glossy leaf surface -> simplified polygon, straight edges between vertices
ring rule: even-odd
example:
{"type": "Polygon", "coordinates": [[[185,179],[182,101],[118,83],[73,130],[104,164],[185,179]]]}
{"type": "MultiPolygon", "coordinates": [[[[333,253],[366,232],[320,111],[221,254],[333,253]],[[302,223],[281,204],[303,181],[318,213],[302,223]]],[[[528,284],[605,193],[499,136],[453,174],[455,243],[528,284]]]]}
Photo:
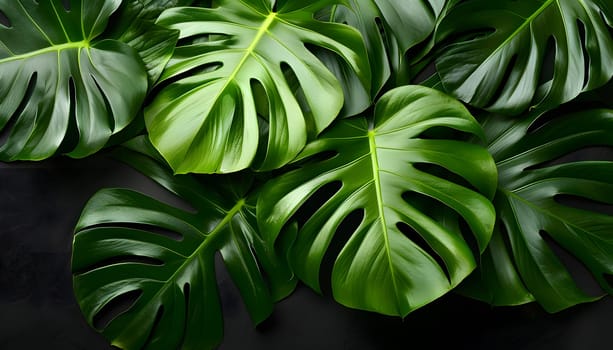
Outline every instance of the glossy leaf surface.
{"type": "Polygon", "coordinates": [[[83,157],[95,152],[104,146],[110,136],[125,127],[134,118],[142,103],[147,89],[147,75],[138,54],[128,45],[116,40],[102,40],[99,36],[104,30],[111,15],[119,6],[122,1],[116,0],[69,1],[70,11],[66,10],[60,1],[45,1],[1,0],[0,11],[6,16],[8,26],[0,24],[0,129],[7,137],[0,147],[0,160],[40,160],[55,154],[61,144],[71,157],[83,157]]]}
{"type": "Polygon", "coordinates": [[[77,225],[73,249],[74,288],[76,297],[88,322],[95,326],[95,320],[113,310],[113,305],[129,295],[139,295],[126,311],[113,317],[101,330],[112,344],[126,350],[135,349],[210,349],[217,345],[222,337],[223,320],[215,271],[215,255],[219,253],[254,322],[259,323],[272,312],[273,302],[289,294],[295,285],[285,259],[281,259],[264,245],[256,228],[254,197],[247,193],[251,182],[247,177],[205,178],[201,181],[189,175],[174,176],[149,143],[140,138],[128,144],[129,149],[119,151],[117,156],[193,207],[194,211],[181,209],[135,191],[124,189],[104,189],[92,197],[84,209],[77,225]]]}
{"type": "Polygon", "coordinates": [[[613,74],[613,38],[611,30],[613,11],[612,3],[607,0],[506,0],[500,1],[474,0],[461,3],[446,17],[438,31],[439,38],[451,36],[455,39],[443,50],[436,64],[446,90],[471,105],[502,113],[517,114],[533,106],[550,108],[573,99],[580,93],[600,86],[608,82],[613,74]]]}
{"type": "Polygon", "coordinates": [[[147,70],[150,87],[154,84],[160,76],[165,66],[171,57],[178,39],[178,31],[166,28],[155,23],[162,11],[169,8],[189,3],[188,1],[174,0],[129,0],[123,1],[114,18],[109,29],[105,34],[128,44],[138,52],[147,70]]]}
{"type": "MultiPolygon", "coordinates": [[[[331,20],[341,23],[346,23],[359,30],[365,40],[372,71],[372,83],[370,90],[373,95],[379,92],[391,75],[399,74],[399,70],[405,54],[408,50],[421,42],[431,34],[438,18],[445,4],[446,0],[424,0],[416,1],[394,0],[349,0],[346,5],[339,5],[334,8],[331,15],[331,20]]],[[[350,92],[363,88],[357,78],[349,71],[338,76],[353,80],[345,81],[343,85],[351,87],[346,95],[363,95],[357,92],[350,92]]],[[[363,101],[352,101],[355,105],[363,101]]]]}
{"type": "Polygon", "coordinates": [[[567,155],[591,146],[613,146],[613,112],[609,109],[585,109],[574,112],[569,112],[552,119],[557,112],[529,118],[522,122],[508,121],[495,116],[483,122],[490,141],[490,150],[497,162],[500,180],[495,202],[499,219],[491,244],[484,254],[481,268],[464,290],[468,294],[496,305],[514,305],[536,300],[548,311],[555,312],[579,303],[595,300],[595,296],[584,291],[568,266],[568,260],[559,251],[565,251],[583,264],[605,291],[611,293],[613,289],[607,279],[613,272],[613,210],[613,161],[575,160],[567,155]],[[610,211],[602,210],[608,203],[610,211]]]}
{"type": "Polygon", "coordinates": [[[304,146],[308,136],[318,134],[333,121],[343,105],[343,95],[338,81],[320,60],[313,55],[305,45],[321,47],[342,57],[367,85],[370,75],[364,45],[358,32],[344,25],[313,20],[314,11],[337,2],[332,0],[306,2],[278,2],[274,13],[268,1],[255,2],[224,0],[215,8],[174,8],[163,13],[157,23],[181,31],[180,38],[185,44],[178,47],[161,79],[171,84],[162,88],[146,111],[146,123],[152,142],[177,173],[227,173],[251,167],[261,170],[277,168],[292,160],[304,146]],[[298,98],[294,86],[287,81],[296,81],[302,97],[298,98]],[[254,90],[263,91],[264,98],[257,98],[254,90]],[[258,116],[257,110],[267,110],[264,115],[258,116]]]}
{"type": "Polygon", "coordinates": [[[322,261],[341,223],[354,213],[361,213],[361,219],[336,257],[331,277],[334,297],[343,305],[385,314],[405,316],[411,311],[439,297],[455,286],[475,268],[476,258],[460,232],[458,220],[445,223],[437,221],[440,212],[453,212],[467,223],[480,250],[484,249],[489,240],[495,217],[493,207],[485,196],[493,195],[496,185],[496,171],[493,161],[485,148],[462,141],[425,135],[437,129],[453,130],[474,135],[481,135],[480,126],[459,102],[435,90],[418,86],[407,86],[392,90],[382,97],[375,107],[373,126],[363,117],[342,120],[306,147],[299,157],[300,167],[269,182],[264,188],[258,204],[258,221],[267,242],[274,242],[282,228],[300,214],[309,199],[323,195],[320,189],[337,184],[336,192],[325,195],[325,203],[318,205],[299,230],[289,255],[293,269],[301,280],[316,290],[320,290],[319,278],[322,261]],[[444,169],[454,176],[440,175],[429,167],[444,169]],[[484,196],[468,187],[477,188],[484,196]],[[425,197],[428,205],[422,205],[425,197]]]}

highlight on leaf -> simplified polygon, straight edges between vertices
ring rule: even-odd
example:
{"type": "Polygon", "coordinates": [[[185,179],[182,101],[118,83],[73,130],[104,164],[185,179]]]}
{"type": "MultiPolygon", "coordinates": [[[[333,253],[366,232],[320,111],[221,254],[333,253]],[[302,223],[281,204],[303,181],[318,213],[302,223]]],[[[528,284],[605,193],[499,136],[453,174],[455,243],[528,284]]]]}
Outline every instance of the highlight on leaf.
{"type": "Polygon", "coordinates": [[[147,89],[147,76],[141,59],[133,48],[119,41],[107,39],[103,34],[109,18],[120,6],[121,0],[88,0],[86,7],[82,1],[72,0],[68,10],[58,1],[6,1],[0,1],[0,11],[6,18],[0,29],[0,128],[2,134],[0,149],[0,159],[4,161],[46,159],[59,151],[77,159],[92,154],[103,148],[111,136],[124,128],[134,119],[144,100],[147,89]]]}
{"type": "MultiPolygon", "coordinates": [[[[613,249],[611,238],[613,228],[613,158],[598,159],[593,156],[585,158],[589,147],[613,148],[613,110],[605,108],[579,108],[573,112],[573,106],[564,106],[564,109],[547,112],[536,112],[520,121],[508,120],[495,116],[487,118],[482,122],[489,141],[489,148],[498,166],[499,186],[494,203],[497,209],[498,221],[491,244],[484,253],[480,267],[461,290],[464,294],[498,305],[518,305],[535,300],[547,311],[556,312],[578,304],[595,300],[602,296],[603,292],[612,293],[613,288],[606,278],[613,273],[613,249]],[[574,272],[579,268],[569,268],[570,263],[585,267],[582,273],[591,276],[602,289],[587,291],[574,272]]],[[[575,107],[583,106],[579,101],[575,107]]]]}
{"type": "Polygon", "coordinates": [[[576,97],[581,93],[601,86],[607,83],[613,75],[613,15],[609,1],[597,0],[552,0],[524,1],[504,0],[500,1],[470,0],[461,3],[445,18],[437,31],[439,42],[448,39],[436,61],[436,66],[445,90],[468,104],[494,112],[516,115],[533,108],[551,109],[576,97]]]}
{"type": "Polygon", "coordinates": [[[140,137],[127,143],[124,148],[116,151],[116,157],[132,166],[195,210],[189,211],[129,189],[104,189],[95,194],[84,208],[76,228],[73,246],[74,250],[72,263],[75,295],[88,322],[99,330],[114,345],[126,350],[157,347],[164,349],[187,348],[212,349],[221,341],[223,333],[223,317],[215,269],[216,264],[223,263],[236,286],[254,323],[262,322],[272,311],[274,303],[291,293],[296,283],[284,257],[266,247],[257,228],[254,203],[257,190],[243,176],[201,179],[190,175],[175,176],[144,137],[140,137]]]}
{"type": "Polygon", "coordinates": [[[151,141],[177,173],[228,173],[251,167],[258,170],[269,170],[281,167],[293,159],[304,146],[308,138],[318,134],[335,119],[343,104],[343,93],[336,78],[307,47],[316,46],[339,55],[367,87],[370,83],[370,71],[363,42],[359,33],[349,26],[315,20],[312,12],[338,2],[333,0],[308,2],[303,4],[296,2],[277,2],[274,12],[269,2],[254,2],[223,0],[214,8],[175,8],[165,11],[158,20],[158,24],[180,31],[180,42],[161,79],[160,89],[144,112],[151,141]],[[254,80],[263,88],[257,94],[252,87],[254,80]]]}
{"type": "Polygon", "coordinates": [[[479,252],[484,250],[490,238],[495,216],[493,207],[487,197],[493,195],[496,184],[496,168],[485,147],[457,139],[436,137],[437,134],[483,135],[480,126],[460,103],[438,91],[418,86],[405,86],[387,92],[376,104],[372,124],[364,117],[340,120],[316,140],[308,144],[297,160],[298,167],[270,181],[264,188],[257,205],[258,220],[266,241],[270,244],[275,241],[283,228],[301,214],[308,200],[316,196],[323,200],[303,221],[289,252],[291,266],[300,280],[319,292],[322,260],[335,236],[346,234],[337,231],[343,222],[356,211],[362,212],[361,219],[348,235],[348,239],[336,257],[331,277],[334,298],[343,305],[390,315],[403,316],[443,295],[463,280],[476,266],[479,252]],[[470,234],[478,244],[476,256],[460,230],[463,221],[468,225],[470,234]],[[321,190],[337,182],[336,191],[321,190]]]}

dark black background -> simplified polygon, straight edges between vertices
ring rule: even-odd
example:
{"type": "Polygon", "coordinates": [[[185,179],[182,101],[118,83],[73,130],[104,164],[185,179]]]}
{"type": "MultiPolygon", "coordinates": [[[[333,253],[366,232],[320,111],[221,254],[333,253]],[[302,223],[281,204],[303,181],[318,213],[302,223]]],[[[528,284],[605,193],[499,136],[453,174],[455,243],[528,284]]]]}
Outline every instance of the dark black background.
{"type": "MultiPolygon", "coordinates": [[[[547,314],[536,304],[513,307],[493,307],[452,293],[402,319],[343,308],[326,295],[322,297],[301,285],[295,293],[278,304],[272,317],[256,328],[252,324],[232,283],[223,269],[222,264],[218,264],[225,323],[225,337],[220,349],[442,349],[613,349],[613,298],[607,297],[597,302],[578,306],[553,315],[547,314]]],[[[128,187],[152,194],[157,191],[154,184],[136,172],[110,159],[103,153],[84,160],[57,158],[37,163],[0,164],[0,349],[111,349],[104,338],[89,328],[81,314],[72,293],[70,266],[72,231],[84,204],[96,191],[104,187],[128,187]]]]}

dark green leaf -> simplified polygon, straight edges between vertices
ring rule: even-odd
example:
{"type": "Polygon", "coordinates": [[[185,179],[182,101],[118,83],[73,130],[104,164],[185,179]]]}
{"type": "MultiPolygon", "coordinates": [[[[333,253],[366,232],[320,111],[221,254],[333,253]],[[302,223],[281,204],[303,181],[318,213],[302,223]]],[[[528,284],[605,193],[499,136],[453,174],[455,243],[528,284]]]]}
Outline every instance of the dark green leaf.
{"type": "Polygon", "coordinates": [[[513,305],[535,300],[552,313],[597,298],[583,290],[553,246],[553,242],[585,265],[606,292],[612,293],[613,289],[605,277],[613,273],[613,215],[595,211],[593,206],[577,207],[563,200],[571,196],[595,203],[613,205],[613,161],[557,161],[558,158],[590,146],[613,146],[613,111],[609,109],[588,109],[575,112],[567,112],[552,120],[548,119],[561,112],[555,110],[546,115],[538,114],[519,122],[498,117],[490,117],[483,123],[490,142],[490,150],[497,162],[500,179],[499,187],[495,202],[499,219],[491,244],[484,254],[481,268],[464,290],[468,294],[496,305],[513,305]]]}
{"type": "Polygon", "coordinates": [[[496,185],[496,168],[485,148],[466,142],[433,136],[435,129],[481,135],[480,126],[459,102],[435,90],[418,86],[404,86],[390,91],[376,104],[372,128],[363,117],[342,120],[306,147],[299,157],[302,166],[269,182],[264,188],[258,203],[258,221],[267,242],[274,242],[282,228],[304,209],[305,203],[321,189],[331,184],[340,183],[340,188],[334,193],[326,195],[325,203],[317,207],[300,229],[290,253],[291,264],[298,277],[315,290],[319,290],[320,266],[340,224],[354,212],[362,213],[363,217],[336,258],[332,274],[333,296],[343,305],[386,314],[403,316],[446,293],[470,273],[476,266],[475,256],[461,234],[458,222],[437,222],[440,211],[456,213],[468,224],[481,251],[486,248],[495,218],[493,207],[486,197],[467,187],[472,186],[487,196],[493,195],[496,185]],[[426,247],[404,234],[412,229],[425,243],[426,247]],[[438,173],[430,167],[445,169],[454,176],[438,173]]]}
{"type": "Polygon", "coordinates": [[[120,6],[120,0],[91,0],[86,3],[76,0],[70,1],[70,11],[65,10],[60,1],[45,1],[1,0],[0,10],[8,19],[10,26],[0,25],[0,128],[8,136],[0,148],[0,160],[40,160],[53,155],[64,141],[74,139],[67,154],[73,157],[83,157],[95,152],[104,146],[110,136],[127,126],[140,108],[147,89],[147,76],[138,54],[130,46],[115,40],[104,40],[98,36],[104,31],[109,17],[120,6]]]}
{"type": "Polygon", "coordinates": [[[129,0],[124,1],[113,17],[110,28],[105,34],[110,37],[126,43],[137,50],[147,69],[150,85],[154,84],[160,76],[165,66],[172,55],[179,36],[178,31],[160,26],[154,23],[163,10],[186,3],[186,1],[174,0],[129,0]]]}
{"type": "Polygon", "coordinates": [[[438,31],[439,38],[452,36],[454,40],[441,53],[437,61],[437,67],[446,90],[471,105],[503,113],[518,114],[532,106],[553,107],[572,99],[580,93],[600,86],[608,82],[613,74],[613,38],[610,31],[613,18],[613,9],[609,0],[527,0],[510,1],[471,0],[460,4],[446,17],[438,31]],[[552,45],[553,52],[548,52],[548,45],[552,45]],[[551,76],[544,71],[552,68],[551,76]],[[547,54],[553,54],[550,61],[547,54]]]}
{"type": "Polygon", "coordinates": [[[248,177],[205,177],[202,182],[190,175],[173,176],[172,171],[160,163],[161,158],[143,137],[126,145],[133,150],[124,149],[119,151],[117,156],[193,207],[193,212],[177,208],[137,192],[125,189],[105,189],[93,196],[85,207],[77,225],[74,241],[73,266],[75,295],[88,322],[93,325],[95,318],[109,305],[128,293],[139,292],[140,296],[127,311],[114,317],[102,331],[112,344],[123,349],[211,349],[221,340],[223,323],[215,271],[215,254],[219,252],[232,279],[242,295],[244,303],[254,322],[259,323],[271,313],[274,301],[284,297],[293,290],[295,283],[284,259],[280,259],[262,240],[256,228],[255,207],[255,192],[247,193],[252,184],[248,177]],[[168,236],[159,231],[172,233],[179,238],[168,236]]]}
{"type": "Polygon", "coordinates": [[[371,78],[364,45],[358,32],[345,25],[321,22],[313,19],[313,11],[332,4],[337,1],[277,2],[277,12],[272,12],[269,1],[248,2],[244,1],[224,0],[215,8],[177,8],[168,10],[160,16],[159,24],[181,31],[181,39],[185,44],[178,47],[162,78],[165,82],[174,81],[163,88],[146,111],[147,126],[152,142],[177,173],[195,172],[208,173],[237,171],[251,166],[260,170],[277,168],[290,161],[304,147],[308,135],[319,133],[333,121],[343,104],[342,90],[334,75],[304,45],[311,45],[321,47],[334,52],[348,62],[366,84],[371,78]],[[268,114],[258,121],[257,111],[260,100],[254,98],[254,85],[263,87],[268,114]],[[287,80],[287,75],[296,75],[302,97],[298,98],[287,80]],[[259,129],[267,130],[267,140],[260,140],[259,129]]]}
{"type": "MultiPolygon", "coordinates": [[[[349,24],[360,31],[365,41],[372,72],[370,90],[372,98],[368,98],[368,89],[363,86],[357,76],[350,70],[334,55],[325,55],[321,57],[341,81],[345,93],[346,103],[345,107],[346,115],[353,115],[364,110],[392,75],[396,81],[400,79],[395,76],[406,73],[401,72],[405,53],[430,35],[446,0],[422,0],[418,1],[390,0],[381,1],[375,0],[349,0],[346,5],[335,6],[329,16],[332,21],[349,24]]],[[[408,76],[401,79],[408,81],[408,76]]]]}

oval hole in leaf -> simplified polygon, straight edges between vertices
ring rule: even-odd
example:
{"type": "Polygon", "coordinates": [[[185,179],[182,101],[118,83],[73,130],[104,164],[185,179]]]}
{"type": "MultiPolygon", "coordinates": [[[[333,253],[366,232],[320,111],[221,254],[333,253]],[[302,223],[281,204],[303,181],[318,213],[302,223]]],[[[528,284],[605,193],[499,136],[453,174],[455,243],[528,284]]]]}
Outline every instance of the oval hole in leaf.
{"type": "Polygon", "coordinates": [[[445,38],[445,43],[449,44],[450,43],[454,43],[474,40],[484,38],[495,33],[497,29],[493,28],[478,28],[478,29],[462,31],[455,31],[450,35],[445,38]]]}
{"type": "Polygon", "coordinates": [[[292,91],[303,113],[304,118],[306,125],[307,131],[309,132],[308,136],[310,140],[316,136],[317,136],[316,129],[316,124],[309,105],[301,85],[294,71],[292,70],[290,65],[285,62],[281,62],[280,67],[283,73],[286,82],[289,87],[292,91]]]}
{"type": "Polygon", "coordinates": [[[72,272],[76,275],[83,274],[94,270],[100,268],[107,266],[125,263],[133,263],[149,265],[156,266],[160,266],[164,265],[164,261],[154,258],[145,256],[131,255],[126,255],[124,256],[117,256],[102,260],[96,263],[79,270],[72,272]]]}
{"type": "Polygon", "coordinates": [[[62,5],[67,12],[68,12],[72,9],[71,8],[70,0],[62,0],[62,5]]]}
{"type": "Polygon", "coordinates": [[[573,195],[562,194],[558,194],[554,196],[554,200],[558,203],[566,206],[578,209],[591,211],[607,215],[613,216],[613,205],[604,203],[594,200],[579,196],[573,195]]]}
{"type": "MultiPolygon", "coordinates": [[[[513,251],[509,232],[506,225],[500,220],[496,220],[496,227],[500,230],[500,234],[502,238],[503,243],[507,252],[510,252],[511,256],[513,251]]],[[[510,259],[510,263],[511,263],[515,271],[520,271],[520,270],[517,264],[517,260],[513,258],[514,259],[510,259]]],[[[526,285],[520,273],[519,278],[522,279],[522,284],[525,288],[526,285]]]]}
{"type": "Polygon", "coordinates": [[[139,230],[149,232],[155,234],[177,241],[183,241],[183,235],[177,232],[160,227],[159,226],[140,223],[120,223],[114,222],[106,224],[105,223],[89,226],[88,225],[88,229],[95,228],[116,228],[120,227],[122,228],[139,230]]]}
{"type": "MultiPolygon", "coordinates": [[[[435,61],[433,60],[421,70],[411,78],[411,84],[421,84],[424,82],[433,75],[436,71],[435,61]]],[[[412,52],[415,49],[419,49],[416,47],[411,49],[412,52]]],[[[427,45],[423,43],[419,45],[427,45]]]]}
{"type": "Polygon", "coordinates": [[[215,273],[219,294],[219,298],[221,302],[222,315],[224,315],[224,319],[240,319],[247,316],[247,309],[237,286],[233,281],[221,254],[219,251],[215,253],[215,273]]]}
{"type": "Polygon", "coordinates": [[[342,181],[333,181],[324,185],[314,192],[300,208],[291,221],[296,220],[300,228],[305,225],[303,224],[323,205],[342,188],[342,181]]]}
{"type": "Polygon", "coordinates": [[[364,218],[364,209],[358,209],[353,211],[345,217],[338,227],[331,242],[327,249],[322,261],[319,279],[321,290],[324,295],[332,295],[332,271],[336,260],[341,251],[355,231],[358,229],[364,218]]]}
{"type": "MultiPolygon", "coordinates": [[[[183,323],[184,325],[188,325],[189,314],[190,314],[188,309],[189,307],[190,295],[191,290],[191,286],[189,283],[185,283],[183,287],[183,291],[185,303],[186,312],[184,314],[184,318],[183,323]]],[[[183,332],[182,338],[179,343],[182,345],[178,348],[184,348],[185,337],[186,333],[186,328],[183,332]]]]}
{"type": "Polygon", "coordinates": [[[554,75],[555,52],[556,48],[555,36],[550,36],[547,40],[545,49],[544,53],[543,62],[539,75],[537,86],[540,86],[552,80],[554,75]]]}
{"type": "Polygon", "coordinates": [[[538,233],[547,244],[565,267],[573,279],[581,289],[587,294],[591,296],[598,296],[603,294],[604,292],[595,279],[587,267],[578,259],[574,255],[559,244],[553,238],[548,232],[542,230],[538,233]]]}
{"type": "Polygon", "coordinates": [[[134,291],[127,292],[113,299],[108,303],[93,317],[92,324],[96,329],[100,331],[107,327],[112,320],[130,309],[142,294],[142,290],[132,290],[134,291]]]}
{"type": "Polygon", "coordinates": [[[438,140],[442,139],[459,140],[463,140],[465,141],[474,138],[474,134],[466,132],[452,128],[441,126],[434,126],[426,130],[419,135],[418,138],[432,140],[430,139],[438,140]]]}
{"type": "Polygon", "coordinates": [[[541,116],[536,119],[531,123],[526,131],[527,134],[533,134],[556,119],[558,118],[559,114],[560,113],[550,112],[541,116]]]}
{"type": "Polygon", "coordinates": [[[407,191],[402,194],[402,199],[419,211],[427,215],[428,217],[433,218],[433,214],[441,210],[440,207],[440,203],[434,199],[428,196],[412,191],[407,191]]]}
{"type": "Polygon", "coordinates": [[[154,86],[152,90],[148,95],[148,97],[144,105],[150,103],[153,98],[159,94],[161,90],[165,88],[174,82],[178,81],[203,73],[211,72],[219,69],[223,66],[223,62],[212,62],[207,64],[198,66],[194,68],[185,71],[175,76],[171,79],[164,80],[163,82],[158,84],[154,86]]]}
{"type": "Polygon", "coordinates": [[[414,163],[413,166],[418,170],[440,178],[445,179],[451,182],[464,187],[472,190],[480,194],[480,191],[465,179],[460,176],[437,164],[425,163],[414,163]]]}
{"type": "Polygon", "coordinates": [[[512,74],[514,70],[514,66],[516,65],[518,59],[518,55],[514,54],[509,61],[506,67],[505,72],[497,89],[490,97],[487,106],[497,101],[501,98],[502,93],[504,92],[505,88],[509,87],[508,81],[512,74]]]}
{"type": "Polygon", "coordinates": [[[532,165],[523,170],[533,170],[545,168],[556,165],[584,160],[597,161],[613,161],[613,147],[601,146],[597,146],[593,147],[585,147],[551,160],[532,165]]]}
{"type": "Polygon", "coordinates": [[[461,217],[459,217],[459,224],[460,232],[465,242],[466,242],[475,258],[479,257],[481,255],[477,239],[476,238],[467,222],[461,217]]]}
{"type": "Polygon", "coordinates": [[[25,94],[17,109],[16,109],[12,115],[8,120],[0,132],[0,146],[3,146],[6,142],[15,125],[16,122],[28,104],[29,101],[32,96],[37,84],[38,77],[38,73],[35,72],[30,78],[25,94]]]}
{"type": "MultiPolygon", "coordinates": [[[[384,38],[386,37],[386,32],[382,19],[378,16],[374,18],[374,19],[376,26],[378,29],[380,35],[384,38]]],[[[347,24],[346,22],[345,24],[347,24]]]]}
{"type": "Polygon", "coordinates": [[[109,129],[110,130],[114,131],[115,129],[115,119],[113,115],[112,114],[112,108],[107,96],[103,89],[102,89],[95,76],[91,74],[90,75],[91,79],[93,80],[97,88],[97,89],[102,97],[105,105],[106,110],[110,112],[106,115],[109,129]]]}
{"type": "Polygon", "coordinates": [[[585,25],[579,18],[576,22],[579,33],[579,37],[581,42],[581,46],[583,57],[584,68],[583,88],[585,88],[589,80],[590,64],[591,58],[590,60],[589,54],[587,50],[587,35],[585,25]]]}
{"type": "Polygon", "coordinates": [[[78,104],[76,100],[76,90],[74,81],[73,77],[69,77],[69,96],[70,100],[69,109],[70,107],[68,121],[67,130],[61,143],[58,149],[58,153],[62,154],[63,153],[68,152],[76,147],[78,143],[79,137],[78,135],[80,134],[76,122],[76,107],[78,104]]]}
{"type": "Polygon", "coordinates": [[[403,222],[397,222],[396,226],[405,236],[429,255],[434,259],[441,268],[445,274],[450,284],[451,282],[451,277],[446,265],[441,257],[434,250],[422,236],[417,231],[407,224],[403,222]]]}
{"type": "Polygon", "coordinates": [[[12,23],[11,22],[4,12],[0,11],[0,25],[6,27],[6,28],[10,28],[12,27],[12,23]]]}
{"type": "Polygon", "coordinates": [[[157,329],[159,326],[162,317],[164,312],[164,305],[161,305],[158,309],[153,323],[146,341],[145,340],[144,347],[147,348],[149,344],[150,346],[152,343],[153,338],[154,340],[154,336],[157,332],[157,329]]]}
{"type": "Polygon", "coordinates": [[[231,39],[231,36],[223,33],[207,33],[205,34],[196,34],[189,36],[184,37],[179,39],[177,43],[176,47],[182,47],[189,46],[202,43],[208,43],[221,41],[231,39]]]}

